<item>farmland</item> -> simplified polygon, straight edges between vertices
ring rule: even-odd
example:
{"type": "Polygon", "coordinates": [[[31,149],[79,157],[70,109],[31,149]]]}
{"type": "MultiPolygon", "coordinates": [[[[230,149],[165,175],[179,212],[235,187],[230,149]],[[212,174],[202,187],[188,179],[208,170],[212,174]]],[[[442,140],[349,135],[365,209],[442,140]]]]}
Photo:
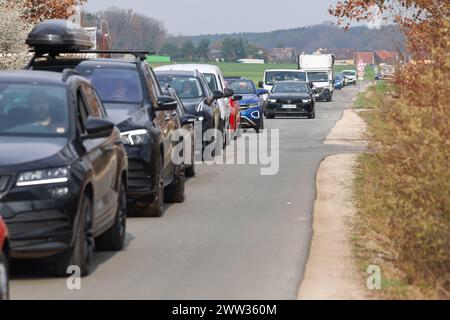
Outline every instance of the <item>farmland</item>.
{"type": "MultiPolygon", "coordinates": [[[[225,77],[230,76],[242,76],[247,78],[251,80],[256,84],[263,79],[263,75],[265,70],[270,69],[297,69],[297,64],[252,64],[230,63],[211,63],[219,66],[225,77]]],[[[345,69],[355,69],[354,65],[335,65],[335,71],[340,72],[345,69]]],[[[369,79],[373,79],[374,76],[373,67],[366,67],[366,77],[369,79]]],[[[158,65],[152,65],[153,67],[158,65]]]]}

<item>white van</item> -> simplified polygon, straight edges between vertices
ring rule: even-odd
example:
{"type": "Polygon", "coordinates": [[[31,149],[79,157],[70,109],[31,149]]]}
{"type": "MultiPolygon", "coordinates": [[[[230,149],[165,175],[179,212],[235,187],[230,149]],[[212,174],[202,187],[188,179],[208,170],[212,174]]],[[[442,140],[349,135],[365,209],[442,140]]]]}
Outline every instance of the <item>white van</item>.
{"type": "Polygon", "coordinates": [[[293,69],[271,69],[269,70],[265,70],[263,80],[259,82],[259,87],[264,89],[270,92],[272,90],[273,86],[276,81],[297,80],[307,82],[307,77],[305,72],[299,70],[293,69]]]}

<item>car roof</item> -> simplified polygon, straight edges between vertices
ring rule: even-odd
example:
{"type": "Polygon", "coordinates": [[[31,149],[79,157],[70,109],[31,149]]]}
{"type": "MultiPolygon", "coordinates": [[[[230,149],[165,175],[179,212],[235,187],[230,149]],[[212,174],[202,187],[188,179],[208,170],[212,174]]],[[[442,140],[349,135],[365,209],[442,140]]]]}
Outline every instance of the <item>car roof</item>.
{"type": "Polygon", "coordinates": [[[284,83],[302,83],[306,85],[307,83],[305,81],[295,80],[284,80],[280,81],[276,81],[275,83],[277,84],[284,83]]]}
{"type": "Polygon", "coordinates": [[[21,83],[34,83],[48,85],[64,85],[65,81],[63,79],[63,74],[58,72],[42,71],[37,71],[20,70],[16,71],[6,71],[0,72],[0,82],[21,83]]]}
{"type": "Polygon", "coordinates": [[[294,71],[295,72],[305,72],[297,69],[268,69],[264,71],[267,72],[286,72],[284,71],[290,72],[294,71]]]}
{"type": "Polygon", "coordinates": [[[154,69],[155,73],[155,74],[168,75],[176,75],[193,76],[195,77],[199,75],[199,72],[192,71],[174,70],[160,70],[156,68],[154,69]]]}
{"type": "Polygon", "coordinates": [[[181,71],[194,71],[196,70],[200,72],[205,73],[219,74],[220,70],[217,66],[213,65],[201,64],[174,64],[170,65],[167,65],[158,67],[153,70],[163,71],[164,70],[168,71],[172,70],[181,71]]]}

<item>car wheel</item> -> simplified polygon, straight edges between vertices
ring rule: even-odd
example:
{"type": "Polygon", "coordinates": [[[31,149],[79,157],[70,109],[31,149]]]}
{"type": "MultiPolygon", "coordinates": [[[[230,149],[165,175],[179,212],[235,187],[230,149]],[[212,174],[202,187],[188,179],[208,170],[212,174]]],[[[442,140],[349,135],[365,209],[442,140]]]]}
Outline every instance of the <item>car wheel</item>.
{"type": "Polygon", "coordinates": [[[195,164],[194,162],[193,164],[186,168],[185,171],[185,176],[188,177],[195,177],[196,173],[195,164]]]}
{"type": "Polygon", "coordinates": [[[315,111],[312,111],[312,112],[308,114],[308,119],[315,119],[315,111]]]}
{"type": "Polygon", "coordinates": [[[182,166],[176,166],[174,174],[174,179],[172,183],[164,189],[165,194],[165,198],[167,203],[180,203],[184,202],[185,196],[185,175],[184,170],[182,166]]]}
{"type": "Polygon", "coordinates": [[[144,217],[162,217],[163,213],[164,195],[164,191],[163,168],[163,160],[160,156],[157,169],[157,178],[158,188],[153,202],[149,205],[143,211],[139,213],[139,216],[144,217]]]}
{"type": "Polygon", "coordinates": [[[102,235],[96,239],[96,249],[106,251],[119,251],[123,249],[125,239],[126,231],[127,204],[125,187],[122,181],[119,192],[118,205],[113,226],[102,235]]]}
{"type": "Polygon", "coordinates": [[[9,298],[9,270],[8,261],[5,253],[4,252],[0,252],[0,300],[8,300],[9,298]]]}
{"type": "Polygon", "coordinates": [[[92,216],[93,214],[92,203],[89,197],[85,194],[84,194],[81,201],[80,210],[78,214],[78,222],[75,231],[75,242],[73,248],[56,259],[56,274],[59,276],[64,277],[68,275],[68,267],[73,265],[78,267],[80,270],[80,275],[83,277],[89,275],[92,261],[95,243],[93,235],[92,224],[92,216]]]}
{"type": "Polygon", "coordinates": [[[262,129],[263,131],[264,127],[264,118],[262,117],[260,121],[260,123],[259,127],[255,128],[256,133],[260,133],[262,129]]]}

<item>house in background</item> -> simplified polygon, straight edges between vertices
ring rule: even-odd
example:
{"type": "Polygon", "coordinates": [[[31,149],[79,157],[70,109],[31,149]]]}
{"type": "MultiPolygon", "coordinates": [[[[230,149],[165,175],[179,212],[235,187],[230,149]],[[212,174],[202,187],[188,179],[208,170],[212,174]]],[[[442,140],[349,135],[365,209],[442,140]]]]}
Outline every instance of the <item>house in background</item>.
{"type": "Polygon", "coordinates": [[[285,63],[294,62],[297,60],[297,53],[296,48],[273,48],[270,54],[270,57],[273,62],[281,63],[285,63]]]}
{"type": "Polygon", "coordinates": [[[368,52],[354,52],[354,64],[356,65],[361,61],[366,65],[375,65],[375,53],[372,51],[368,52]]]}
{"type": "Polygon", "coordinates": [[[325,54],[334,54],[335,58],[335,63],[339,65],[353,65],[354,63],[354,55],[355,49],[347,48],[334,48],[332,49],[322,49],[322,53],[325,54]]]}
{"type": "Polygon", "coordinates": [[[397,64],[399,60],[399,54],[396,52],[392,51],[380,50],[376,50],[375,53],[375,64],[379,64],[383,63],[393,65],[397,64]]]}

